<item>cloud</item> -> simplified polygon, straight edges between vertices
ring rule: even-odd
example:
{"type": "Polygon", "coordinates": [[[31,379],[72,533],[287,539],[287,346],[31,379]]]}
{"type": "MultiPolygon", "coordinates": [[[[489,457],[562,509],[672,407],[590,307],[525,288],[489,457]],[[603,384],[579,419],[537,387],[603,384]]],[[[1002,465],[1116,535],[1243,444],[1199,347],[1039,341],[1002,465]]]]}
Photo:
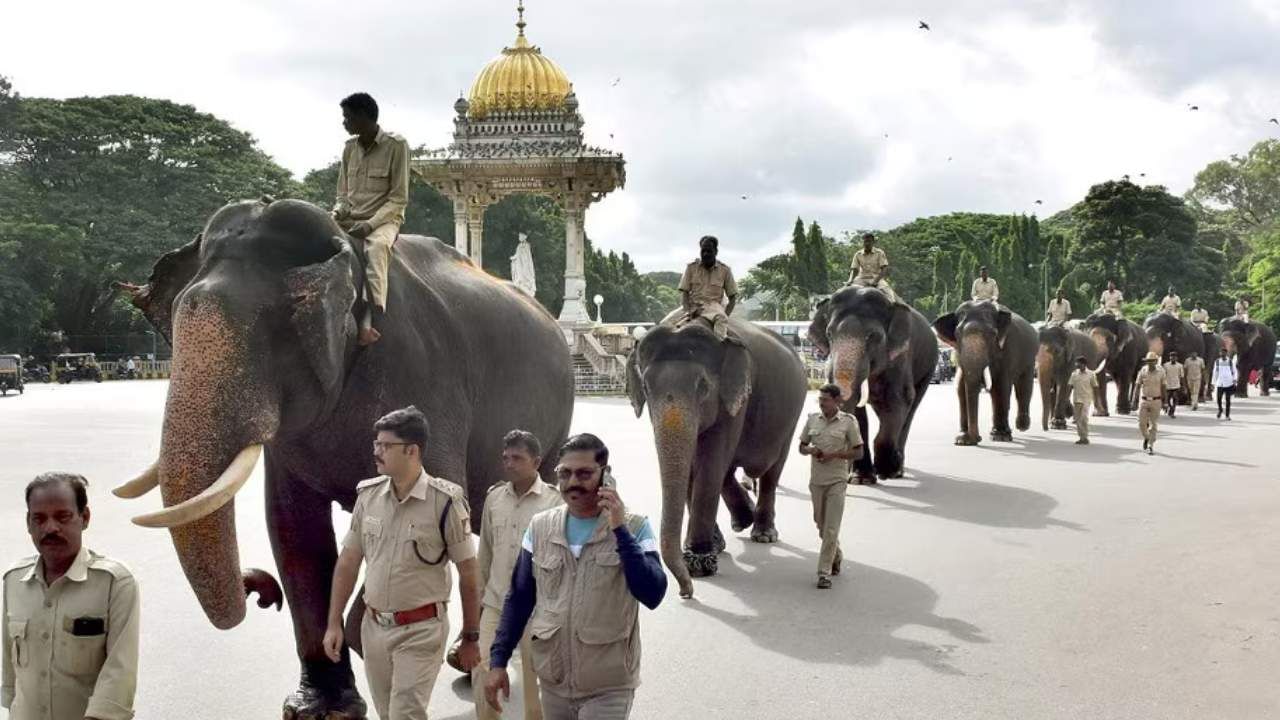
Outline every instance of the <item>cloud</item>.
{"type": "MultiPolygon", "coordinates": [[[[894,224],[949,211],[1054,212],[1080,199],[1092,183],[1125,174],[1181,192],[1201,167],[1277,132],[1265,119],[1280,114],[1280,58],[1272,51],[1280,14],[1267,0],[1235,0],[1208,7],[1195,0],[1163,2],[925,0],[906,10],[897,2],[736,0],[547,3],[530,1],[528,37],[563,67],[576,86],[589,142],[624,151],[628,162],[628,186],[590,209],[587,229],[598,247],[629,252],[642,269],[675,269],[694,256],[699,235],[720,235],[723,256],[743,274],[751,264],[786,247],[795,216],[818,220],[827,232],[894,224]]],[[[355,89],[369,90],[382,104],[385,123],[417,144],[440,146],[450,140],[453,101],[485,63],[514,38],[514,11],[503,3],[417,3],[371,0],[358,7],[326,0],[231,1],[204,5],[136,0],[125,14],[109,4],[72,0],[56,7],[31,3],[5,10],[10,25],[49,31],[10,34],[0,51],[0,68],[25,95],[65,96],[131,93],[188,102],[252,133],[268,153],[299,175],[334,160],[343,139],[336,100],[355,89]]]]}

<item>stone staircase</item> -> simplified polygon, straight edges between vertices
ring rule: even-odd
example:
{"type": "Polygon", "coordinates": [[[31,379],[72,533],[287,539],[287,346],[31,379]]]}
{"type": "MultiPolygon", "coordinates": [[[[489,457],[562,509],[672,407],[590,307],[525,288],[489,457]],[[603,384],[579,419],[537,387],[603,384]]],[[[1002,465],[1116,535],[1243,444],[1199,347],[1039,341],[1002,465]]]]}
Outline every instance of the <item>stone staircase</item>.
{"type": "Polygon", "coordinates": [[[596,372],[587,358],[581,353],[573,353],[572,358],[575,382],[575,393],[579,395],[620,395],[625,393],[625,385],[623,381],[614,379],[596,372]]]}

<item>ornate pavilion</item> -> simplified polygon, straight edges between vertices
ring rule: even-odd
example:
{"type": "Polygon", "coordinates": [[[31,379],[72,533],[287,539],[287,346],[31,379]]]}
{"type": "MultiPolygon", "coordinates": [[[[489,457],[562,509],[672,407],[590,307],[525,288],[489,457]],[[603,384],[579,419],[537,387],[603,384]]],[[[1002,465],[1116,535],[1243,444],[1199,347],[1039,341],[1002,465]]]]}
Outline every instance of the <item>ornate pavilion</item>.
{"type": "Polygon", "coordinates": [[[523,2],[519,3],[516,41],[481,69],[466,98],[457,99],[452,144],[420,155],[413,161],[412,172],[454,202],[455,247],[480,265],[485,209],[511,193],[535,193],[553,198],[563,208],[565,220],[565,245],[564,302],[559,319],[568,341],[591,326],[585,295],[584,254],[584,223],[587,206],[626,183],[623,155],[584,144],[582,129],[584,122],[574,90],[563,70],[526,39],[523,2]]]}

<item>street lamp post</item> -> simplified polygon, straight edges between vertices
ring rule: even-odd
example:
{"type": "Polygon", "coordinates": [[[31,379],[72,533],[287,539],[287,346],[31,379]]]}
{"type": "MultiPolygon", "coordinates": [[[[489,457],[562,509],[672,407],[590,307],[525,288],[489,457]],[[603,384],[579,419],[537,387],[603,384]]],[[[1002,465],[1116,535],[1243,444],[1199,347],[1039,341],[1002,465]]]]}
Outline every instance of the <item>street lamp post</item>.
{"type": "Polygon", "coordinates": [[[593,296],[593,301],[596,306],[597,311],[596,320],[596,324],[602,324],[602,305],[604,300],[603,295],[597,294],[593,296]]]}

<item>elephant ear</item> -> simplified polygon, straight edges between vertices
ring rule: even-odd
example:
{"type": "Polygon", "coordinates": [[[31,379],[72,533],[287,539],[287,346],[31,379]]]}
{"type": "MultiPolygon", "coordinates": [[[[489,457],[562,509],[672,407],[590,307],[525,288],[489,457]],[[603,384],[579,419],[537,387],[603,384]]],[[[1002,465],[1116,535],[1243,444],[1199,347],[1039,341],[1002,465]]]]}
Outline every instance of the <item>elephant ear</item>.
{"type": "Polygon", "coordinates": [[[166,253],[157,260],[147,284],[141,286],[116,281],[115,287],[127,293],[132,304],[141,310],[153,327],[172,345],[172,322],[173,305],[176,298],[190,283],[200,267],[199,252],[203,235],[198,233],[192,241],[181,247],[166,253]]]}
{"type": "Polygon", "coordinates": [[[743,346],[735,344],[725,344],[725,351],[720,370],[719,389],[721,401],[731,416],[737,416],[742,410],[750,396],[752,383],[753,364],[749,351],[743,346]]]}
{"type": "Polygon", "coordinates": [[[815,311],[807,332],[808,339],[820,350],[825,354],[829,352],[830,342],[827,332],[830,316],[831,297],[827,297],[818,302],[815,306],[815,311]]]}
{"type": "Polygon", "coordinates": [[[1115,335],[1117,340],[1116,349],[1117,354],[1123,351],[1131,341],[1133,337],[1133,324],[1127,321],[1118,325],[1115,335]]]}
{"type": "Polygon", "coordinates": [[[938,318],[934,321],[933,326],[939,337],[947,344],[953,347],[957,346],[956,330],[958,323],[958,316],[953,312],[944,315],[938,318]]]}
{"type": "Polygon", "coordinates": [[[625,367],[626,383],[626,391],[637,419],[643,412],[646,400],[643,384],[637,359],[638,351],[633,351],[627,358],[625,367]]]}
{"type": "Polygon", "coordinates": [[[352,309],[355,299],[353,276],[356,259],[349,245],[337,236],[330,239],[337,252],[326,261],[291,269],[285,273],[284,280],[292,305],[291,321],[304,352],[322,387],[327,390],[333,388],[341,381],[345,355],[349,340],[354,335],[355,325],[352,309]]]}
{"type": "Polygon", "coordinates": [[[891,316],[886,335],[886,341],[888,345],[888,362],[892,363],[906,353],[910,346],[912,334],[911,321],[911,310],[904,305],[894,305],[891,310],[891,316]]]}
{"type": "Polygon", "coordinates": [[[1246,338],[1247,346],[1252,348],[1259,338],[1260,336],[1260,330],[1258,324],[1254,322],[1250,322],[1247,329],[1246,338]]]}
{"type": "Polygon", "coordinates": [[[1011,311],[1005,306],[1000,306],[999,310],[996,317],[997,343],[998,347],[1003,348],[1006,341],[1008,329],[1011,323],[1012,315],[1011,311]]]}

